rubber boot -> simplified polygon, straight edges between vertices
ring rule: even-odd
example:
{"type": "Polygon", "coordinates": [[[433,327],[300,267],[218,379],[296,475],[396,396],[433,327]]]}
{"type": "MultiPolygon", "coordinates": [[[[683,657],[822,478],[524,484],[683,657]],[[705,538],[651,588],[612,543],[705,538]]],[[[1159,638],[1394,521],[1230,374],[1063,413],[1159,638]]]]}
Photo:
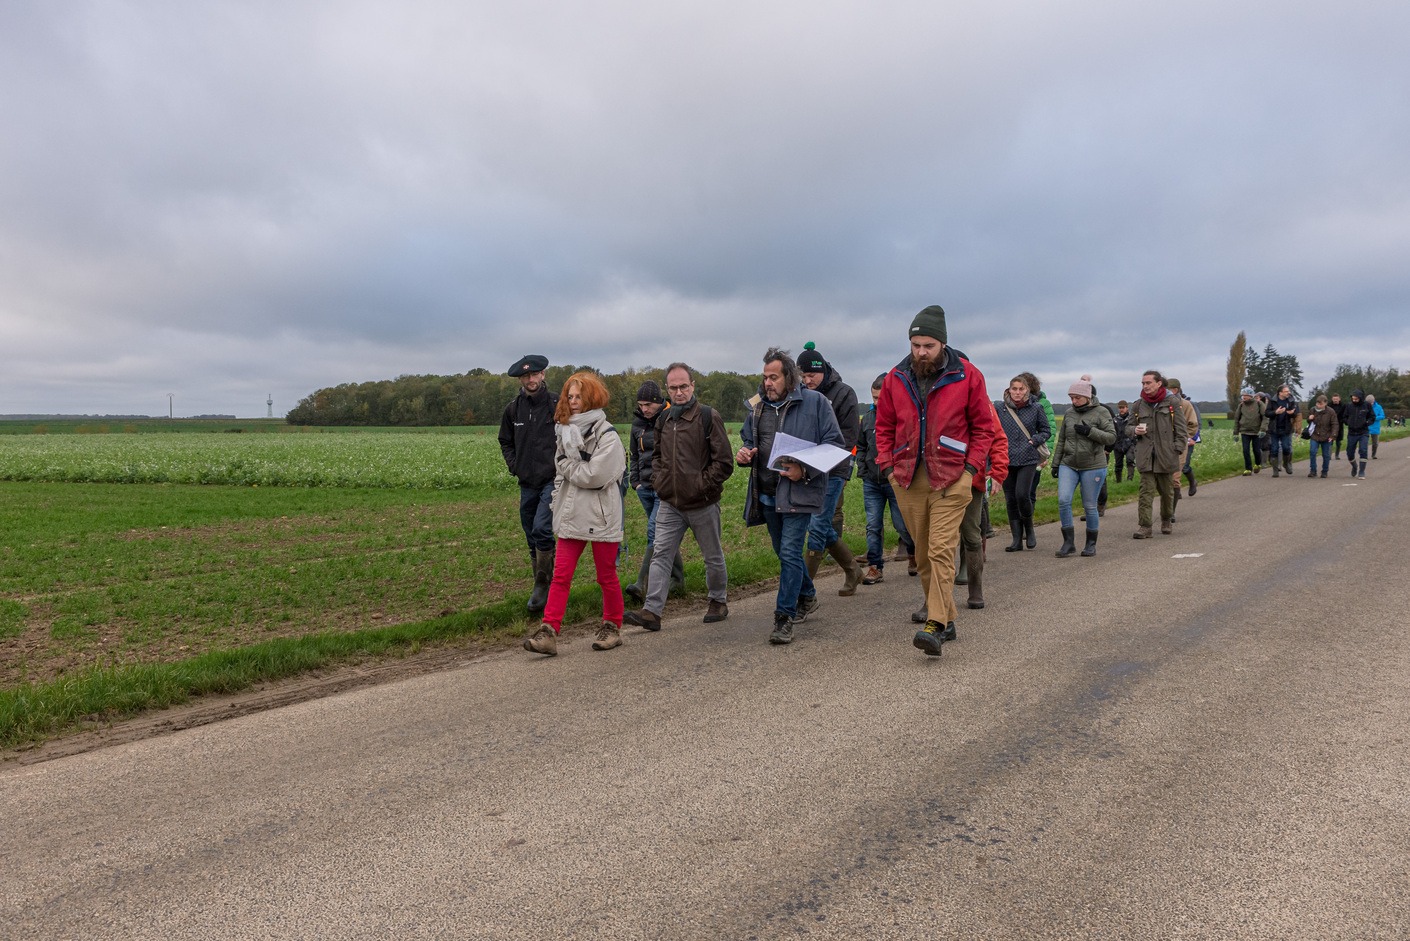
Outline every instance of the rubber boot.
{"type": "Polygon", "coordinates": [[[956,553],[956,563],[957,569],[953,584],[960,585],[966,585],[968,582],[968,573],[967,554],[965,550],[962,542],[956,553]]]}
{"type": "Polygon", "coordinates": [[[669,595],[674,596],[684,595],[685,591],[685,576],[682,556],[678,551],[673,559],[670,577],[670,584],[669,595]]]}
{"type": "Polygon", "coordinates": [[[1071,526],[1061,527],[1061,532],[1063,540],[1061,547],[1056,551],[1055,556],[1061,558],[1065,558],[1076,552],[1075,541],[1074,543],[1075,528],[1071,526]]]}
{"type": "Polygon", "coordinates": [[[639,570],[637,578],[633,583],[623,588],[623,594],[641,603],[649,592],[649,575],[654,553],[654,544],[648,541],[639,570]]]}
{"type": "Polygon", "coordinates": [[[1284,473],[1291,475],[1293,470],[1292,465],[1292,459],[1290,453],[1285,452],[1283,456],[1284,473]]]}
{"type": "Polygon", "coordinates": [[[844,573],[844,585],[838,591],[839,596],[851,596],[855,594],[857,587],[861,584],[864,574],[862,569],[855,559],[848,545],[839,538],[828,546],[826,551],[832,556],[844,573]]]}
{"type": "Polygon", "coordinates": [[[1272,476],[1277,479],[1280,475],[1280,466],[1276,459],[1271,463],[1272,471],[1272,476]]]}
{"type": "Polygon", "coordinates": [[[978,551],[964,550],[968,572],[968,594],[967,607],[971,609],[981,609],[985,607],[985,601],[983,597],[983,575],[985,564],[983,544],[978,551]]]}
{"type": "Polygon", "coordinates": [[[1090,557],[1096,555],[1096,546],[1098,535],[1098,531],[1090,529],[1086,531],[1086,540],[1085,545],[1080,554],[1085,557],[1090,557]]]}
{"type": "Polygon", "coordinates": [[[1023,520],[1023,525],[1026,536],[1026,544],[1028,549],[1032,549],[1036,548],[1036,536],[1033,518],[1031,515],[1023,520]]]}
{"type": "Polygon", "coordinates": [[[528,611],[536,617],[541,616],[546,605],[547,598],[554,567],[555,550],[540,550],[535,554],[534,563],[534,586],[527,604],[528,611]]]}
{"type": "Polygon", "coordinates": [[[1023,550],[1024,530],[1022,519],[1015,518],[1010,520],[1012,539],[1011,545],[1005,548],[1005,552],[1012,552],[1023,550]]]}
{"type": "Polygon", "coordinates": [[[805,551],[805,559],[806,567],[810,580],[815,580],[823,558],[826,553],[824,550],[813,550],[809,549],[805,551]]]}

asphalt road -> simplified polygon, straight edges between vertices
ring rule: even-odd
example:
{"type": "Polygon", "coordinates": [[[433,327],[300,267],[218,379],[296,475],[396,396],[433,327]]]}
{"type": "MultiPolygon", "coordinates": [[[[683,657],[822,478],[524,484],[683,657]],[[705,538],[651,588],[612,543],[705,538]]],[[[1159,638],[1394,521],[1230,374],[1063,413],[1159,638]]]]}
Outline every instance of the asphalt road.
{"type": "Polygon", "coordinates": [[[1133,542],[1134,506],[1108,511],[1096,559],[1056,559],[1057,527],[1042,527],[1036,553],[991,552],[986,610],[961,613],[958,641],[930,660],[909,645],[919,586],[894,564],[885,583],[840,600],[836,575],[822,582],[824,606],[787,649],[767,645],[772,594],[737,601],[723,625],[670,614],[660,635],[631,630],[623,649],[599,654],[580,635],[550,661],[516,650],[434,674],[31,766],[0,768],[0,938],[49,938],[666,938],[1410,938],[1410,640],[1405,629],[1410,528],[1410,443],[1387,443],[1366,479],[1259,476],[1209,485],[1181,503],[1176,535],[1133,542]]]}

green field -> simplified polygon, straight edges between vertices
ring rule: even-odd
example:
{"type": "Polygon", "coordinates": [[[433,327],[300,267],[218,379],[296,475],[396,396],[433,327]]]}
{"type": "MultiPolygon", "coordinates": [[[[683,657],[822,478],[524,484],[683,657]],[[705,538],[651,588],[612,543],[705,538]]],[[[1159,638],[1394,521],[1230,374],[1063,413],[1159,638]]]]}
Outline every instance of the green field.
{"type": "MultiPolygon", "coordinates": [[[[405,654],[425,646],[474,640],[509,644],[528,626],[523,609],[532,572],[517,517],[517,485],[504,469],[492,428],[305,432],[277,423],[221,424],[171,434],[171,423],[155,421],[148,427],[104,432],[84,423],[33,423],[0,435],[0,747],[13,746],[77,726],[362,657],[405,654]]],[[[746,530],[740,519],[747,474],[736,471],[725,492],[725,538],[732,585],[756,584],[776,576],[777,566],[763,529],[746,530]]],[[[1242,460],[1227,427],[1207,432],[1195,462],[1204,481],[1239,472],[1242,460]]],[[[623,582],[632,581],[644,542],[645,515],[632,495],[627,496],[628,559],[622,568],[623,582]]],[[[587,572],[580,572],[568,620],[590,620],[598,613],[598,591],[587,572]]],[[[859,555],[864,548],[861,485],[853,479],[846,495],[848,541],[859,555]]],[[[688,590],[703,594],[704,570],[693,542],[686,541],[688,590]]],[[[1056,519],[1055,482],[1044,474],[1038,510],[1040,521],[1056,519]]],[[[1113,503],[1132,498],[1137,484],[1113,485],[1113,503]]],[[[992,503],[995,526],[1005,526],[1001,494],[992,503]]]]}

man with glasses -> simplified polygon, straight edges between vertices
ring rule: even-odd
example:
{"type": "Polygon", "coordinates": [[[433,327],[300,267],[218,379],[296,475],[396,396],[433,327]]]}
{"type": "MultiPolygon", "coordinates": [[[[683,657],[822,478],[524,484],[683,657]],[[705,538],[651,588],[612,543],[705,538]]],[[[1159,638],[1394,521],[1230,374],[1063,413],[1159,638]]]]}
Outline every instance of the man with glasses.
{"type": "Polygon", "coordinates": [[[703,622],[712,624],[727,618],[727,571],[722,542],[720,503],[724,484],[734,470],[730,441],[720,412],[697,401],[692,369],[679,361],[667,367],[666,380],[670,406],[657,417],[651,478],[658,500],[653,551],[646,598],[640,610],[627,612],[623,621],[653,631],[660,630],[672,565],[687,528],[694,536],[704,559],[709,604],[703,622]]]}

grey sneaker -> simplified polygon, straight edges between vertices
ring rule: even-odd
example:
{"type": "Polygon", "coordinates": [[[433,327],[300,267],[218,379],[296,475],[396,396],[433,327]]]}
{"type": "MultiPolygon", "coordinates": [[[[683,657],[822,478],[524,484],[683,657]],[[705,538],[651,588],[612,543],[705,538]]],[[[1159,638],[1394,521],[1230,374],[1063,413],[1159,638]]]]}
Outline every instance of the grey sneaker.
{"type": "Polygon", "coordinates": [[[620,628],[609,622],[603,622],[597,633],[595,638],[591,645],[594,650],[608,650],[620,646],[622,642],[620,628]]]}
{"type": "Polygon", "coordinates": [[[774,618],[774,628],[769,637],[769,642],[774,645],[783,645],[790,644],[793,640],[793,633],[794,619],[783,612],[776,612],[774,618]]]}
{"type": "Polygon", "coordinates": [[[542,623],[534,634],[524,639],[523,646],[526,650],[550,656],[556,656],[557,650],[557,633],[548,623],[542,623]]]}
{"type": "Polygon", "coordinates": [[[708,605],[707,611],[703,619],[703,623],[716,623],[725,620],[728,616],[727,603],[711,600],[708,605]]]}
{"type": "Polygon", "coordinates": [[[810,597],[806,597],[800,596],[797,604],[797,614],[795,620],[801,622],[805,620],[816,611],[819,605],[818,599],[815,595],[810,597]]]}

